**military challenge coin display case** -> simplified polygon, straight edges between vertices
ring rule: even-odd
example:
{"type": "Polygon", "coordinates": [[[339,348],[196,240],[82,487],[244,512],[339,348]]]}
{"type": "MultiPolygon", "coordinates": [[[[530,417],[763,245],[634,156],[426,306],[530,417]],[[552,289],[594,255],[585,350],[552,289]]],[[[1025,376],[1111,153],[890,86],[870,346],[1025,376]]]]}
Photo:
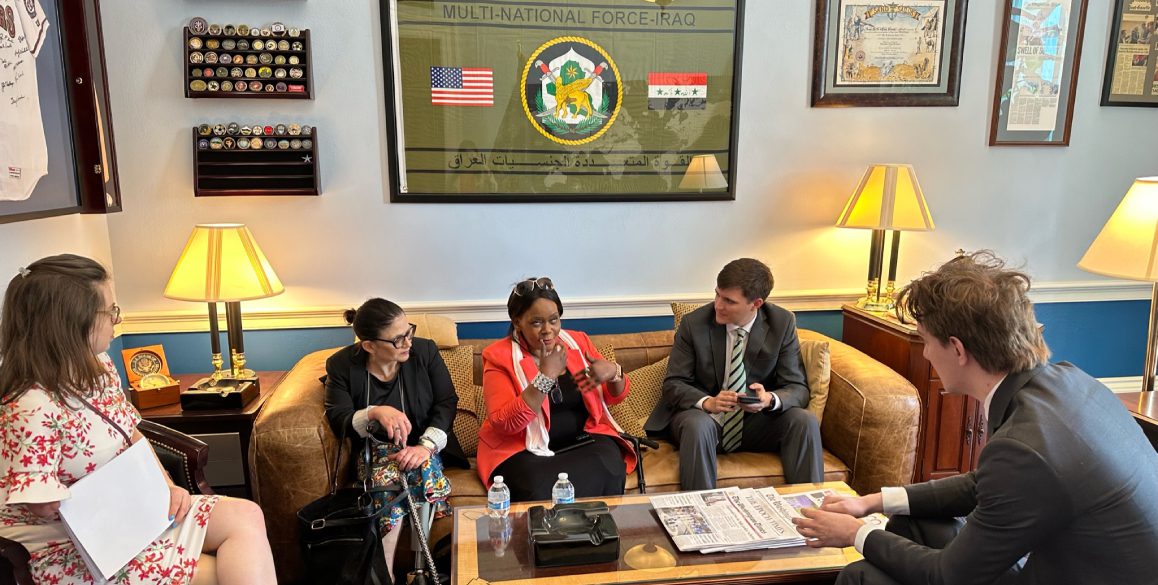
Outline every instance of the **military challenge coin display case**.
{"type": "Polygon", "coordinates": [[[318,131],[313,127],[294,123],[260,124],[243,125],[236,122],[211,124],[206,123],[192,128],[194,163],[194,195],[199,196],[295,195],[319,195],[320,185],[317,151],[318,131]]]}
{"type": "Polygon", "coordinates": [[[185,98],[312,99],[312,63],[310,47],[310,31],[286,26],[279,22],[263,27],[252,27],[248,25],[210,24],[203,18],[195,17],[184,28],[183,42],[185,98]]]}

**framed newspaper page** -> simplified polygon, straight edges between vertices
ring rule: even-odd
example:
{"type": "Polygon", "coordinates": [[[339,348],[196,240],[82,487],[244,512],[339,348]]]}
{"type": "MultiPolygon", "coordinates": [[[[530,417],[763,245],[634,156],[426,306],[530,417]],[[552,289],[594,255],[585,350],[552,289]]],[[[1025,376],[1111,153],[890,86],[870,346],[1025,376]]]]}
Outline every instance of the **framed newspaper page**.
{"type": "Polygon", "coordinates": [[[1158,106],[1158,26],[1158,2],[1147,1],[1117,0],[1111,27],[1101,102],[1102,106],[1130,106],[1153,107],[1158,106]]]}
{"type": "Polygon", "coordinates": [[[548,0],[517,2],[506,0],[380,0],[385,74],[385,106],[392,202],[521,202],[727,200],[735,197],[737,127],[735,116],[739,102],[743,0],[698,0],[694,3],[605,0],[595,3],[548,0]]]}
{"type": "Polygon", "coordinates": [[[1075,92],[1087,4],[1087,0],[1007,0],[1004,23],[996,70],[997,74],[989,142],[990,146],[1005,145],[1067,146],[1069,142],[1075,92]]]}
{"type": "Polygon", "coordinates": [[[817,107],[874,106],[956,106],[958,102],[962,47],[965,25],[966,0],[816,0],[816,10],[811,105],[817,107]]]}

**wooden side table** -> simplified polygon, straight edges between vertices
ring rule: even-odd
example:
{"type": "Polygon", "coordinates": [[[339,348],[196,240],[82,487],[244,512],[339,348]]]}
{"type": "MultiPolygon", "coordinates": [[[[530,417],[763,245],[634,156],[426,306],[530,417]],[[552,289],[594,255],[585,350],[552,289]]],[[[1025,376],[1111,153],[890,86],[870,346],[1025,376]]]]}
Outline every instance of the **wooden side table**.
{"type": "MultiPolygon", "coordinates": [[[[239,437],[244,480],[243,495],[247,498],[251,497],[249,462],[249,446],[255,419],[263,404],[274,391],[286,372],[282,371],[263,371],[257,373],[259,381],[260,391],[259,396],[240,409],[183,411],[180,404],[175,404],[141,410],[140,414],[144,418],[167,426],[190,435],[220,433],[237,433],[239,437]]],[[[174,376],[183,388],[187,388],[208,374],[181,374],[174,376]]]]}
{"type": "Polygon", "coordinates": [[[1143,392],[1121,393],[1117,394],[1118,398],[1134,417],[1153,446],[1158,450],[1158,391],[1154,392],[1143,392]]]}
{"type": "Polygon", "coordinates": [[[979,402],[966,396],[942,394],[944,387],[936,372],[923,356],[924,344],[913,325],[902,324],[890,315],[871,313],[846,304],[843,308],[843,341],[886,365],[906,378],[916,387],[922,406],[914,481],[918,482],[955,475],[974,469],[986,439],[986,417],[979,402]]]}

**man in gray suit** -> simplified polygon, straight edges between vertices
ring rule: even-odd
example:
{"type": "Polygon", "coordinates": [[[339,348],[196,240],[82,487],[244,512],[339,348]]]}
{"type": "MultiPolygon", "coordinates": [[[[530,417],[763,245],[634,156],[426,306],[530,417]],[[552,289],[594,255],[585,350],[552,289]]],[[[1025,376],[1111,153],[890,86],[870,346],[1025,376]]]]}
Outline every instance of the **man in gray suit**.
{"type": "Polygon", "coordinates": [[[887,584],[987,583],[1114,585],[1153,583],[1158,575],[1158,456],[1128,412],[1106,387],[1069,363],[1048,364],[1048,353],[1027,294],[1030,282],[1025,274],[1008,269],[989,251],[957,258],[909,285],[899,294],[898,318],[908,309],[925,344],[924,355],[938,372],[947,392],[970,396],[982,402],[989,419],[989,438],[974,472],[856,498],[828,497],[819,510],[806,509],[796,525],[811,546],[855,546],[866,558],[844,569],[836,583],[887,584]],[[885,531],[866,527],[856,518],[879,511],[893,515],[885,531]]]}
{"type": "Polygon", "coordinates": [[[684,491],[716,488],[717,452],[746,451],[779,452],[788,483],[822,481],[823,467],[819,426],[815,416],[805,410],[809,397],[793,314],[765,301],[773,286],[772,272],[759,260],[744,258],[729,262],[718,274],[715,301],[684,316],[675,337],[661,399],[644,425],[649,434],[667,435],[678,444],[680,463],[680,485],[684,491]]]}

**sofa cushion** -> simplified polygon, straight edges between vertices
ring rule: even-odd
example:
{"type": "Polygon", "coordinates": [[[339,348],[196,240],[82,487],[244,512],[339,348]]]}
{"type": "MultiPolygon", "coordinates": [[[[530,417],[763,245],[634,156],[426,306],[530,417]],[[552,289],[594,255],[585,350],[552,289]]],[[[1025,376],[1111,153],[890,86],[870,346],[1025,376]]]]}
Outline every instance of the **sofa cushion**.
{"type": "Polygon", "coordinates": [[[481,388],[473,384],[473,347],[465,345],[440,350],[440,354],[447,366],[453,384],[459,397],[453,429],[466,457],[474,457],[477,451],[478,436],[484,414],[481,388]]]}
{"type": "Polygon", "coordinates": [[[621,417],[613,411],[617,421],[623,426],[625,431],[636,436],[645,436],[644,425],[661,397],[663,381],[666,375],[669,358],[666,357],[659,361],[626,374],[630,378],[631,388],[629,399],[617,406],[631,409],[631,413],[621,417]]]}
{"type": "Polygon", "coordinates": [[[703,303],[672,302],[671,307],[674,317],[674,325],[673,329],[678,331],[681,322],[684,316],[703,306],[705,304],[703,303]]]}
{"type": "MultiPolygon", "coordinates": [[[[717,487],[722,488],[735,486],[741,488],[787,484],[779,454],[772,453],[738,452],[718,455],[717,487]]],[[[659,449],[644,449],[643,456],[647,493],[679,492],[679,461],[678,452],[672,443],[666,440],[658,440],[659,449]]],[[[824,481],[850,481],[852,472],[843,462],[828,451],[823,450],[824,481]]],[[[633,473],[627,477],[625,492],[630,493],[638,490],[638,476],[633,473]]]]}
{"type": "Polygon", "coordinates": [[[417,326],[416,336],[430,339],[434,341],[439,349],[446,349],[458,346],[457,327],[454,321],[446,317],[422,313],[407,314],[408,319],[417,326]]]}
{"type": "Polygon", "coordinates": [[[805,373],[810,392],[810,397],[807,410],[813,413],[819,424],[822,420],[824,410],[828,397],[831,374],[830,350],[828,341],[813,339],[805,339],[802,334],[800,341],[800,350],[805,369],[805,373]]]}

